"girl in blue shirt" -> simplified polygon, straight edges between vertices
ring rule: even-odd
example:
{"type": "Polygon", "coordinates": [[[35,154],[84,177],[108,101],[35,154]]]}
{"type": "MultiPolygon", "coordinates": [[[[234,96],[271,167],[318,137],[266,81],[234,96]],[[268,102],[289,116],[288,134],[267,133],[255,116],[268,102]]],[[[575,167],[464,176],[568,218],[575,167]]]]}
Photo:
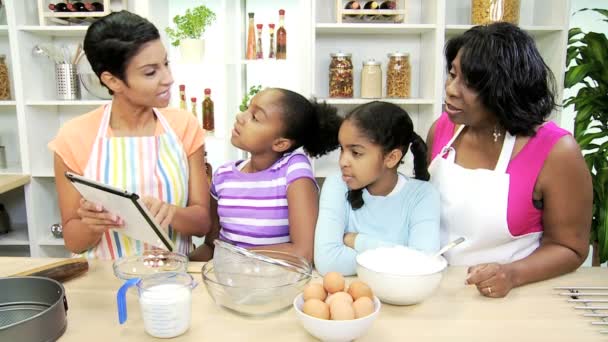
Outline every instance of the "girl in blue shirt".
{"type": "Polygon", "coordinates": [[[314,258],[317,270],[322,274],[335,270],[345,275],[356,274],[356,255],[368,249],[401,245],[429,253],[439,250],[439,194],[430,183],[427,168],[426,145],[420,136],[414,132],[412,122],[406,111],[393,104],[375,101],[359,107],[347,115],[339,130],[339,140],[341,151],[339,162],[341,173],[328,177],[323,184],[315,235],[314,258]],[[409,148],[413,152],[415,179],[409,178],[396,170],[409,148]]]}

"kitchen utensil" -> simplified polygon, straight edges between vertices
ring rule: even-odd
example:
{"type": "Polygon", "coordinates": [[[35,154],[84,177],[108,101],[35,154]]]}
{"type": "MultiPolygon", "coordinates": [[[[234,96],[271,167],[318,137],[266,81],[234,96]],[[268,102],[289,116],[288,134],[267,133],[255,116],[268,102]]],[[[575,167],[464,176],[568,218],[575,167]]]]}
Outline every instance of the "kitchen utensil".
{"type": "Polygon", "coordinates": [[[465,241],[465,237],[461,237],[453,241],[446,245],[442,248],[436,253],[433,255],[436,257],[440,256],[448,250],[465,241]]]}
{"type": "Polygon", "coordinates": [[[54,223],[56,224],[52,224],[50,228],[52,235],[56,238],[63,238],[62,225],[59,223],[54,223]]]}
{"type": "Polygon", "coordinates": [[[184,255],[179,253],[171,252],[164,250],[148,250],[139,255],[129,256],[117,259],[113,265],[114,274],[117,278],[125,280],[133,278],[141,278],[147,275],[164,272],[187,272],[188,258],[184,255]]]}
{"type": "MultiPolygon", "coordinates": [[[[582,315],[585,317],[594,317],[599,320],[589,322],[592,325],[597,326],[608,325],[608,313],[605,312],[608,310],[608,297],[608,287],[588,286],[567,286],[565,287],[555,287],[554,290],[565,291],[568,292],[560,292],[559,295],[569,297],[568,302],[574,303],[578,304],[573,308],[576,310],[582,310],[586,312],[582,315]]],[[[599,334],[608,334],[608,330],[599,330],[599,334]]]]}
{"type": "MultiPolygon", "coordinates": [[[[277,266],[263,262],[251,262],[242,264],[224,264],[222,273],[218,273],[214,260],[205,264],[202,269],[202,278],[211,297],[216,304],[236,313],[247,316],[267,316],[289,308],[294,298],[302,291],[311,278],[311,274],[293,272],[282,266],[277,266]]],[[[308,262],[302,258],[283,252],[261,250],[257,252],[276,259],[280,258],[286,262],[311,266],[308,262]]]]}
{"type": "Polygon", "coordinates": [[[12,275],[11,277],[18,277],[29,276],[46,277],[61,282],[67,281],[87,272],[89,267],[87,259],[83,258],[73,258],[62,260],[39,267],[31,269],[18,273],[12,275]]]}
{"type": "Polygon", "coordinates": [[[62,64],[55,64],[55,72],[56,88],[57,98],[61,100],[76,100],[80,99],[80,86],[78,76],[76,70],[76,66],[72,64],[60,63],[62,64]]]}
{"type": "Polygon", "coordinates": [[[191,317],[191,290],[198,285],[190,275],[182,272],[167,272],[163,273],[151,274],[141,278],[128,279],[118,292],[117,301],[119,320],[120,324],[124,324],[127,319],[126,294],[129,287],[136,286],[138,290],[140,307],[142,313],[145,331],[152,336],[160,338],[170,338],[178,336],[187,331],[190,325],[191,317]]]}
{"type": "Polygon", "coordinates": [[[290,271],[300,273],[305,276],[310,276],[313,268],[297,263],[292,263],[279,259],[275,259],[266,255],[245,249],[220,240],[215,240],[214,243],[216,247],[214,251],[214,259],[217,271],[221,273],[224,263],[232,263],[239,262],[248,263],[257,261],[284,268],[290,271]]]}
{"type": "Polygon", "coordinates": [[[64,332],[67,325],[67,311],[68,307],[64,287],[58,282],[52,279],[43,277],[10,277],[8,278],[0,278],[0,323],[0,341],[56,341],[64,332]]]}
{"type": "Polygon", "coordinates": [[[306,314],[301,310],[304,304],[303,294],[299,294],[293,301],[293,306],[296,316],[306,331],[321,341],[351,341],[362,337],[370,328],[380,312],[381,304],[378,298],[374,296],[374,312],[364,317],[351,320],[326,320],[313,317],[306,314]]]}
{"type": "Polygon", "coordinates": [[[59,64],[64,62],[62,57],[54,47],[42,45],[35,45],[33,48],[32,52],[34,55],[41,56],[45,56],[55,63],[55,64],[59,64]]]}

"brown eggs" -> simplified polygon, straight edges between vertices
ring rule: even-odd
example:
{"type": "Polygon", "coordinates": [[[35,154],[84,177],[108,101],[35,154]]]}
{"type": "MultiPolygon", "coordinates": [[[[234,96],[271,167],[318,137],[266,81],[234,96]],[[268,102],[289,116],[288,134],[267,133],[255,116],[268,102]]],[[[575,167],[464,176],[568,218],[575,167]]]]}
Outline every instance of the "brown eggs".
{"type": "Polygon", "coordinates": [[[355,318],[355,312],[352,305],[346,301],[340,300],[334,300],[330,306],[330,312],[331,320],[351,320],[355,318]]]}
{"type": "Polygon", "coordinates": [[[313,298],[306,301],[303,306],[302,311],[306,314],[313,317],[321,319],[330,319],[330,310],[329,305],[322,301],[318,299],[313,298]]]}
{"type": "Polygon", "coordinates": [[[316,284],[311,284],[306,287],[303,292],[303,295],[304,301],[308,301],[310,299],[318,299],[321,301],[325,301],[327,297],[327,294],[322,284],[314,283],[316,284]]]}
{"type": "Polygon", "coordinates": [[[353,306],[355,318],[359,318],[364,317],[374,312],[374,304],[372,300],[368,297],[361,297],[354,302],[352,306],[353,306]]]}
{"type": "Polygon", "coordinates": [[[370,287],[366,284],[360,281],[353,281],[355,282],[351,283],[348,289],[348,293],[355,301],[362,297],[367,297],[371,299],[373,299],[373,293],[370,287]]]}
{"type": "Polygon", "coordinates": [[[341,273],[335,272],[328,272],[324,277],[323,281],[323,285],[326,291],[331,294],[332,293],[343,291],[345,287],[345,282],[344,278],[341,273]]]}
{"type": "Polygon", "coordinates": [[[353,303],[353,298],[348,293],[344,292],[337,292],[328,296],[325,302],[329,305],[331,306],[332,302],[335,300],[343,301],[348,303],[349,305],[353,303]]]}
{"type": "Polygon", "coordinates": [[[375,309],[373,292],[369,286],[363,282],[359,281],[353,281],[348,288],[348,292],[346,292],[345,285],[345,279],[340,273],[334,272],[327,273],[323,280],[323,284],[319,283],[310,284],[304,289],[303,294],[304,304],[301,310],[306,314],[316,318],[330,320],[350,320],[364,317],[373,313],[375,309]]]}

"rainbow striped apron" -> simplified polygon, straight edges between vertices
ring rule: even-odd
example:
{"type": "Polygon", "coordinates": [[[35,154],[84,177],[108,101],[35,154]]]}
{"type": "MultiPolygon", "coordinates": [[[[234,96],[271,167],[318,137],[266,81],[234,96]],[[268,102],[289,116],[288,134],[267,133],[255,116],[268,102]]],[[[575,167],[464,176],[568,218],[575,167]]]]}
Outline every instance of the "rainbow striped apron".
{"type": "MultiPolygon", "coordinates": [[[[188,183],[189,175],[188,160],[180,140],[159,111],[153,108],[154,112],[165,132],[158,136],[132,137],[106,137],[111,114],[111,105],[106,105],[90,158],[84,172],[84,176],[143,196],[151,196],[180,207],[186,207],[188,199],[188,183]]],[[[97,245],[82,254],[88,258],[109,259],[115,259],[126,256],[142,254],[143,251],[155,247],[120,233],[120,229],[106,231],[97,245]]],[[[192,249],[191,237],[184,237],[169,227],[168,234],[175,244],[175,251],[187,255],[192,249]]]]}

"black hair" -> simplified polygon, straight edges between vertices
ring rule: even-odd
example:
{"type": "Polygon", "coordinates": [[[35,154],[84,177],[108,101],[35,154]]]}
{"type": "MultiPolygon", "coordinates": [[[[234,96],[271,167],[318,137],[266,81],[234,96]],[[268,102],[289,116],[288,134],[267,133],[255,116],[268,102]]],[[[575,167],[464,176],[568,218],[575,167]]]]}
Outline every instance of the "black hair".
{"type": "Polygon", "coordinates": [[[540,125],[556,106],[555,99],[555,77],[542,58],[532,37],[515,25],[503,22],[473,27],[461,35],[451,39],[446,43],[445,54],[448,72],[459,51],[461,51],[460,68],[466,84],[478,93],[483,105],[497,116],[500,125],[513,135],[533,136],[536,126],[540,125]]]}
{"type": "Polygon", "coordinates": [[[307,153],[313,157],[319,157],[335,149],[339,146],[338,137],[338,132],[343,118],[337,114],[337,109],[323,102],[317,102],[315,99],[309,100],[303,96],[293,91],[281,88],[272,88],[272,90],[278,91],[281,95],[280,104],[283,110],[283,121],[285,124],[284,138],[291,139],[295,142],[288,151],[292,151],[302,146],[307,153]]]}
{"type": "MultiPolygon", "coordinates": [[[[99,78],[105,70],[126,83],[127,83],[125,72],[127,66],[130,61],[141,49],[148,42],[160,39],[160,35],[158,29],[150,22],[144,18],[136,14],[124,10],[112,13],[92,23],[87,30],[84,40],[83,49],[93,70],[99,78]]],[[[108,88],[109,94],[114,93],[108,88]]]]}
{"type": "MultiPolygon", "coordinates": [[[[397,105],[380,101],[375,101],[356,107],[353,111],[346,115],[345,119],[351,122],[373,143],[381,146],[385,155],[395,149],[400,149],[402,152],[402,158],[399,162],[399,164],[407,152],[409,146],[411,150],[414,158],[414,174],[416,179],[428,181],[430,177],[427,167],[427,148],[425,142],[414,130],[413,124],[411,119],[406,111],[397,105]]],[[[351,206],[354,210],[361,208],[364,203],[362,196],[362,189],[348,190],[347,198],[351,206]]]]}

